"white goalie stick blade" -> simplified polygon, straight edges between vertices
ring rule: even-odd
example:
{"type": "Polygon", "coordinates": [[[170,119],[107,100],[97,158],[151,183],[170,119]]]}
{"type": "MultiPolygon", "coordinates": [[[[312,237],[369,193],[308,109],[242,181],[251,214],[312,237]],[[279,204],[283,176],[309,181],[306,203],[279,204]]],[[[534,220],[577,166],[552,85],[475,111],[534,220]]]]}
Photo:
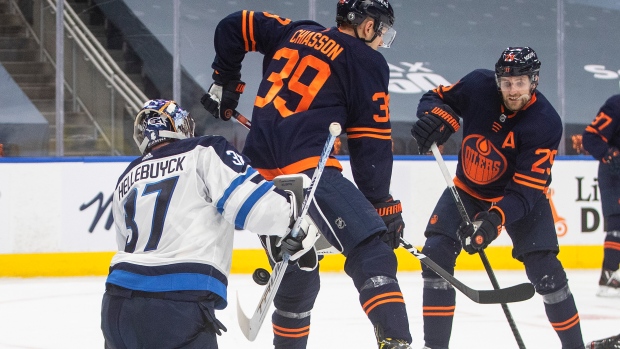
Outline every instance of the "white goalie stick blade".
{"type": "Polygon", "coordinates": [[[238,323],[243,334],[250,341],[254,341],[256,338],[261,326],[272,303],[288,265],[288,258],[275,264],[269,280],[267,284],[255,311],[252,318],[248,318],[243,311],[240,305],[238,292],[237,295],[237,311],[238,323]]]}
{"type": "Polygon", "coordinates": [[[535,290],[533,286],[529,283],[520,284],[506,288],[491,290],[475,290],[465,285],[425,255],[420,252],[412,245],[401,237],[401,245],[430,269],[441,277],[473,301],[477,303],[484,304],[510,303],[524,301],[533,297],[535,290]]]}

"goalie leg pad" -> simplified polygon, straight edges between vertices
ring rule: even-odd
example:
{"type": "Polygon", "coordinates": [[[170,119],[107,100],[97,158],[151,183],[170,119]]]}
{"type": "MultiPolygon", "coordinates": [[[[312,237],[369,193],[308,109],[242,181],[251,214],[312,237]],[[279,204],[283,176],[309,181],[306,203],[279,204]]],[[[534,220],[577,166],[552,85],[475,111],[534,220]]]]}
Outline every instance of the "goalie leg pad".
{"type": "Polygon", "coordinates": [[[359,300],[361,305],[374,327],[380,326],[383,330],[386,338],[402,339],[410,343],[411,338],[405,305],[401,290],[396,278],[397,261],[392,249],[375,235],[363,241],[350,251],[345,262],[345,271],[352,279],[359,292],[359,300]]]}

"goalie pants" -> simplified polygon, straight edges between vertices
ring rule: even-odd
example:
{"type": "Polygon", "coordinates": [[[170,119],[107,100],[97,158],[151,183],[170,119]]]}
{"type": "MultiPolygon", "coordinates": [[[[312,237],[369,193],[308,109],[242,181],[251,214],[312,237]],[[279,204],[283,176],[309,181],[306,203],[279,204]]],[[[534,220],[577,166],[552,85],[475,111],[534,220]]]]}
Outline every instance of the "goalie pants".
{"type": "Polygon", "coordinates": [[[111,284],[107,284],[102,303],[101,320],[101,327],[105,341],[105,349],[157,348],[218,349],[216,334],[226,330],[222,324],[214,317],[214,302],[208,297],[202,297],[198,299],[186,293],[168,292],[153,293],[128,290],[111,284]]]}
{"type": "MultiPolygon", "coordinates": [[[[393,250],[379,239],[379,234],[387,228],[374,208],[358,189],[336,169],[326,167],[318,184],[309,214],[321,232],[330,243],[346,256],[345,271],[352,279],[360,295],[359,301],[374,327],[380,327],[385,337],[401,339],[411,342],[405,306],[401,291],[396,279],[397,262],[393,250]]],[[[274,336],[274,345],[276,349],[302,349],[306,347],[310,330],[310,314],[319,291],[320,285],[319,268],[309,272],[300,270],[297,266],[290,266],[287,271],[274,299],[275,311],[272,316],[274,336]]],[[[305,173],[312,177],[312,170],[305,173]]]]}
{"type": "MultiPolygon", "coordinates": [[[[548,319],[560,339],[563,348],[583,348],[579,317],[573,297],[570,292],[564,270],[557,256],[559,250],[553,217],[548,199],[543,196],[535,205],[529,214],[523,218],[506,226],[506,231],[513,242],[512,257],[525,264],[527,277],[543,298],[548,319]]],[[[423,316],[425,345],[434,349],[448,349],[449,341],[455,309],[455,290],[432,271],[423,265],[424,288],[423,293],[423,316]]],[[[457,236],[457,231],[461,222],[461,217],[449,189],[446,189],[438,201],[425,232],[427,239],[421,252],[453,275],[457,257],[461,250],[461,243],[457,236]]],[[[457,189],[467,212],[470,217],[481,211],[489,210],[491,203],[476,199],[461,190],[457,189]]]]}

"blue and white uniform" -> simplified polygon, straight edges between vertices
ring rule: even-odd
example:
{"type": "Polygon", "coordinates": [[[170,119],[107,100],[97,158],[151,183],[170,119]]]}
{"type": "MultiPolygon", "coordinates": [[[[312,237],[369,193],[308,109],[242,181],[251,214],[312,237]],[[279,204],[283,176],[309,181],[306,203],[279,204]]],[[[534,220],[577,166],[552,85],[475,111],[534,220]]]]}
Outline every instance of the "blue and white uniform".
{"type": "Polygon", "coordinates": [[[243,229],[264,235],[285,235],[290,222],[291,208],[287,194],[277,189],[248,164],[248,160],[221,136],[204,136],[175,141],[145,154],[131,163],[119,178],[113,197],[113,213],[117,237],[118,251],[112,259],[102,309],[102,326],[107,348],[144,346],[151,347],[216,348],[215,334],[224,327],[215,318],[213,309],[224,309],[227,304],[227,286],[230,269],[235,229],[243,229]],[[162,318],[161,313],[171,314],[162,318]]]}

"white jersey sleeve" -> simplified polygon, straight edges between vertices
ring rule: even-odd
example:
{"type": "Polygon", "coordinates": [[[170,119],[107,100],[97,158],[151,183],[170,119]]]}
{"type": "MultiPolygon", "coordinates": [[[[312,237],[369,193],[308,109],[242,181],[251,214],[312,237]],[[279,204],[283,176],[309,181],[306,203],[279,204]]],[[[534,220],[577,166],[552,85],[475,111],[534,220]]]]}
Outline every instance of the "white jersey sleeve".
{"type": "Polygon", "coordinates": [[[211,291],[221,297],[220,308],[226,305],[226,286],[231,264],[233,236],[235,229],[245,229],[259,234],[282,235],[286,234],[290,219],[290,206],[285,193],[278,190],[249,165],[247,159],[242,155],[221,136],[205,136],[173,142],[132,162],[119,179],[113,198],[113,216],[117,234],[118,252],[113,258],[107,282],[129,289],[154,292],[193,290],[211,291]]]}

